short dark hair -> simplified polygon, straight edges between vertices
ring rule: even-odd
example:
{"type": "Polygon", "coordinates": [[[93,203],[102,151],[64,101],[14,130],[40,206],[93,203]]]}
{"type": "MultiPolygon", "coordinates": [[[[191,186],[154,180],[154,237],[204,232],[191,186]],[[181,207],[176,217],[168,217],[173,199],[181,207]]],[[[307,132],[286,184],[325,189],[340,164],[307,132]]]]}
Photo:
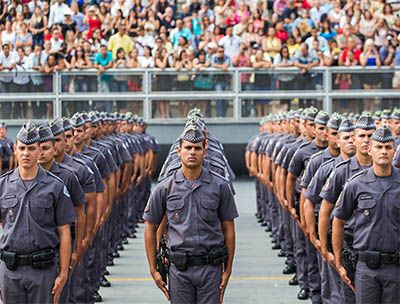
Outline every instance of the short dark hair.
{"type": "MultiPolygon", "coordinates": [[[[182,146],[184,139],[180,138],[179,141],[179,147],[183,147],[182,146]]],[[[205,138],[202,142],[203,146],[203,148],[204,148],[206,144],[206,140],[205,138]]]]}

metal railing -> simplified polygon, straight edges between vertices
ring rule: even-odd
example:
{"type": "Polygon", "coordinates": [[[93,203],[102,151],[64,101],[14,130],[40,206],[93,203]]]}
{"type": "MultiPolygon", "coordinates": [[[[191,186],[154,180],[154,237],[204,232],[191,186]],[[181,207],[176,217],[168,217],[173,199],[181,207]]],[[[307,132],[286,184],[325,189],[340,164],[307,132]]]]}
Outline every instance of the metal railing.
{"type": "Polygon", "coordinates": [[[328,112],[345,110],[355,108],[372,110],[388,103],[392,106],[400,106],[400,89],[393,87],[395,77],[400,80],[400,69],[368,67],[318,67],[305,74],[301,74],[298,68],[273,68],[265,70],[256,70],[248,68],[232,68],[225,71],[210,69],[203,71],[194,70],[156,69],[111,69],[102,75],[98,75],[98,71],[93,69],[64,71],[51,74],[42,74],[34,71],[18,72],[0,72],[0,119],[5,120],[10,124],[19,124],[26,119],[50,119],[72,114],[76,111],[92,109],[130,111],[140,114],[149,122],[177,122],[183,120],[188,106],[203,106],[210,120],[217,123],[250,122],[259,120],[255,116],[263,114],[267,111],[278,111],[310,104],[316,105],[328,112]],[[159,104],[168,101],[168,111],[174,114],[171,119],[159,118],[159,104]]]}

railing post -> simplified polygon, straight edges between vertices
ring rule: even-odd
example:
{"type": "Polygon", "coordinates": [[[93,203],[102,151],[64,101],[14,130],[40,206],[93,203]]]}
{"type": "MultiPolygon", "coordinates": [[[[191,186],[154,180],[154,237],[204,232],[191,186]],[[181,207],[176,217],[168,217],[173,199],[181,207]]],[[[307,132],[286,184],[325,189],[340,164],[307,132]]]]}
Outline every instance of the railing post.
{"type": "Polygon", "coordinates": [[[151,86],[150,74],[147,69],[144,71],[143,80],[143,91],[145,95],[145,97],[143,103],[143,116],[146,121],[148,121],[150,118],[151,120],[151,104],[149,94],[150,96],[151,86]]]}
{"type": "Polygon", "coordinates": [[[330,114],[332,113],[332,99],[330,94],[332,90],[332,74],[329,68],[325,68],[324,73],[324,82],[323,80],[324,87],[323,85],[325,95],[323,101],[323,110],[330,114]]]}
{"type": "Polygon", "coordinates": [[[241,101],[239,97],[239,93],[241,85],[240,76],[239,70],[237,69],[234,70],[233,79],[233,83],[234,87],[233,87],[235,95],[233,102],[233,116],[236,121],[240,120],[241,114],[241,101]]]}
{"type": "Polygon", "coordinates": [[[54,98],[53,109],[53,117],[54,119],[59,118],[62,116],[62,107],[60,98],[61,90],[61,78],[60,80],[61,75],[62,74],[57,71],[53,75],[53,92],[55,99],[54,98]]]}

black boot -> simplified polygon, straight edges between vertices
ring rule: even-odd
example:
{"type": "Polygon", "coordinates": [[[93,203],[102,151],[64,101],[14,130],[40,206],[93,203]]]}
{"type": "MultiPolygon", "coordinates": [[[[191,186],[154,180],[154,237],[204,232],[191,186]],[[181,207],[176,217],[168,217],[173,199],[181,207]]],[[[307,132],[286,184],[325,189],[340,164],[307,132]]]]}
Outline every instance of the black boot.
{"type": "Polygon", "coordinates": [[[91,295],[90,299],[94,302],[102,302],[102,298],[101,295],[97,292],[99,291],[95,291],[94,294],[91,295]]]}
{"type": "Polygon", "coordinates": [[[306,289],[304,288],[300,290],[297,296],[298,299],[301,300],[305,300],[309,299],[309,289],[306,289]]]}
{"type": "Polygon", "coordinates": [[[111,287],[111,283],[109,282],[105,276],[102,276],[100,279],[100,286],[103,287],[111,287]]]}
{"type": "MultiPolygon", "coordinates": [[[[282,272],[284,274],[295,274],[296,272],[296,266],[292,265],[286,265],[282,272]]],[[[290,283],[289,285],[291,285],[290,283]]]]}
{"type": "Polygon", "coordinates": [[[299,285],[296,273],[293,278],[289,280],[289,285],[291,286],[295,286],[299,285]]]}

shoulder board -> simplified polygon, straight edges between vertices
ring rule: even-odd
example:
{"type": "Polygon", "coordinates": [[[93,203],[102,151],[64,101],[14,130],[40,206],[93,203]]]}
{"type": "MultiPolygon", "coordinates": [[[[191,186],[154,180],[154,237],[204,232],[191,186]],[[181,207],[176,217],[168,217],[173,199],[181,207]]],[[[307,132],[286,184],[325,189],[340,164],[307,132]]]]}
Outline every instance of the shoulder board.
{"type": "Polygon", "coordinates": [[[11,170],[7,172],[3,173],[5,174],[0,175],[0,178],[4,177],[8,175],[9,175],[14,172],[15,169],[11,170]]]}
{"type": "Polygon", "coordinates": [[[368,170],[361,170],[363,171],[358,172],[348,179],[348,181],[351,181],[359,177],[360,176],[367,174],[368,170]]]}
{"type": "Polygon", "coordinates": [[[49,171],[46,171],[47,174],[52,177],[55,178],[55,179],[63,184],[64,184],[63,180],[58,177],[54,174],[49,171]]]}
{"type": "Polygon", "coordinates": [[[91,146],[88,146],[89,149],[95,151],[99,153],[100,153],[102,152],[98,149],[91,146]]]}
{"type": "Polygon", "coordinates": [[[224,177],[218,173],[214,171],[210,170],[208,170],[210,174],[211,174],[219,178],[228,183],[230,182],[224,177]]]}
{"type": "Polygon", "coordinates": [[[350,162],[350,158],[348,159],[338,163],[337,165],[336,163],[336,168],[337,168],[341,167],[345,165],[349,162],[350,162]]]}
{"type": "Polygon", "coordinates": [[[311,142],[305,142],[301,144],[298,148],[299,149],[300,149],[309,145],[310,145],[311,142]]]}
{"type": "Polygon", "coordinates": [[[326,166],[335,161],[335,158],[332,158],[322,163],[320,167],[326,166]]]}
{"type": "Polygon", "coordinates": [[[85,162],[81,159],[76,157],[72,157],[74,161],[79,163],[80,164],[84,166],[87,166],[85,162]]]}
{"type": "Polygon", "coordinates": [[[320,151],[314,154],[310,157],[310,160],[317,158],[317,157],[322,155],[323,153],[323,151],[320,151]]]}
{"type": "Polygon", "coordinates": [[[73,168],[70,166],[66,164],[62,163],[56,163],[58,164],[60,168],[62,168],[71,172],[73,172],[73,168]]]}

